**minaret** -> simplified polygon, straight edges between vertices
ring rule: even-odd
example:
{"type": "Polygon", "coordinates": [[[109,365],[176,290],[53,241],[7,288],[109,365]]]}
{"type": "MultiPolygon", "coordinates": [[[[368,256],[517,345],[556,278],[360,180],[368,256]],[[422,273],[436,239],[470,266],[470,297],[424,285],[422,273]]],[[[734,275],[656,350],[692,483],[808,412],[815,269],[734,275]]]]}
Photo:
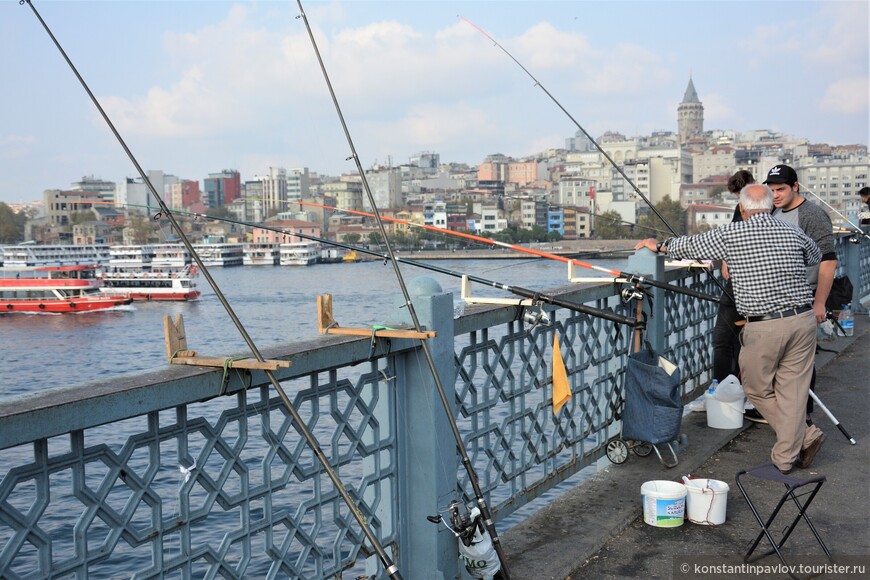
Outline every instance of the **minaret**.
{"type": "Polygon", "coordinates": [[[704,109],[702,104],[699,99],[690,74],[688,85],[684,95],[683,101],[678,105],[678,129],[680,144],[683,145],[690,139],[703,136],[703,115],[704,109]]]}

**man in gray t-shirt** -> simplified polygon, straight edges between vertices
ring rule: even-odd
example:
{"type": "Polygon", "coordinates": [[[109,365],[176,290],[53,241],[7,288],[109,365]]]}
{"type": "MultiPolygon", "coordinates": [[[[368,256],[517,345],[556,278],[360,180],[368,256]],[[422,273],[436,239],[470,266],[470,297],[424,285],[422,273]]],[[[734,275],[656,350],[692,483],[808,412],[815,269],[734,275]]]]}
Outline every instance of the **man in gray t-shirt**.
{"type": "Polygon", "coordinates": [[[818,245],[822,252],[822,262],[817,266],[807,267],[807,281],[815,292],[813,307],[817,323],[824,322],[827,315],[826,302],[829,296],[835,273],[837,263],[832,223],[830,218],[825,210],[800,195],[797,175],[794,169],[786,165],[777,165],[771,169],[764,183],[769,185],[774,195],[774,217],[797,226],[818,245]]]}

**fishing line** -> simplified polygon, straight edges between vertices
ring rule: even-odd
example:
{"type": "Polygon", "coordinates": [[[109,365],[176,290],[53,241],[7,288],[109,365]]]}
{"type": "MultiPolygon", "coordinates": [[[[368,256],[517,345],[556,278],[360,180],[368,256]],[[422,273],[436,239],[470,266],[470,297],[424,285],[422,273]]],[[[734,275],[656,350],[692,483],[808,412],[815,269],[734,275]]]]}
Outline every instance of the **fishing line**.
{"type": "Polygon", "coordinates": [[[863,231],[860,227],[853,223],[850,219],[828,203],[818,195],[815,192],[810,186],[806,186],[802,183],[798,182],[799,186],[804,188],[825,205],[846,221],[853,229],[851,230],[844,228],[851,233],[861,237],[865,237],[870,241],[870,234],[863,231]]]}
{"type": "MultiPolygon", "coordinates": [[[[711,295],[672,285],[642,276],[602,267],[560,255],[541,251],[520,245],[501,242],[470,233],[454,231],[423,224],[418,224],[402,219],[377,216],[380,220],[412,226],[430,230],[440,231],[446,234],[479,241],[486,244],[536,256],[572,264],[597,271],[603,272],[615,278],[622,278],[631,284],[644,284],[718,303],[719,298],[711,295]]],[[[369,217],[375,217],[375,214],[353,210],[339,210],[349,213],[369,217]]],[[[307,202],[296,202],[307,205],[329,209],[338,209],[328,206],[307,202]]]]}
{"type": "MultiPolygon", "coordinates": [[[[55,45],[125,152],[160,207],[160,213],[165,215],[201,271],[256,359],[260,362],[266,361],[211,275],[173,215],[146,175],[140,164],[75,66],[53,33],[30,0],[19,0],[20,5],[27,4],[55,45]]],[[[402,579],[398,567],[392,562],[377,538],[371,530],[359,508],[347,491],[315,438],[295,408],[274,374],[271,370],[263,370],[265,374],[281,399],[297,430],[306,441],[327,475],[378,555],[391,578],[402,579]]]]}
{"type": "MultiPolygon", "coordinates": [[[[675,237],[680,235],[676,231],[647,197],[597,142],[527,68],[523,65],[503,46],[484,30],[460,14],[459,18],[469,24],[488,39],[503,52],[533,80],[536,86],[540,88],[574,124],[587,138],[632,188],[675,237]]],[[[723,293],[727,293],[723,284],[711,273],[710,278],[719,286],[723,293]]]]}
{"type": "MultiPolygon", "coordinates": [[[[501,290],[523,297],[565,308],[573,311],[608,320],[633,327],[636,323],[635,319],[627,317],[608,311],[599,309],[517,286],[513,286],[490,280],[471,274],[465,274],[418,260],[396,257],[397,262],[459,278],[465,277],[470,281],[501,290]]],[[[332,240],[325,239],[299,232],[286,230],[261,224],[254,224],[228,218],[219,218],[182,210],[168,210],[175,213],[252,227],[276,232],[285,236],[292,236],[350,250],[359,253],[375,256],[385,261],[390,260],[389,256],[375,251],[332,240]]],[[[688,290],[677,288],[677,290],[694,294],[705,295],[688,290]]],[[[107,203],[113,202],[87,202],[92,204],[107,203]]],[[[129,206],[135,206],[135,204],[125,204],[129,206]]]]}
{"type": "MultiPolygon", "coordinates": [[[[411,320],[415,329],[420,332],[422,329],[412,301],[405,285],[403,277],[379,213],[354,144],[324,64],[309,22],[302,6],[301,0],[296,1],[315,54],[341,124],[364,190],[371,205],[387,250],[411,320]]],[[[426,340],[422,340],[421,345],[445,412],[449,420],[450,426],[477,499],[477,503],[501,565],[502,575],[508,580],[510,576],[505,555],[494,524],[491,513],[487,505],[472,465],[464,446],[452,409],[439,375],[426,340]]]]}

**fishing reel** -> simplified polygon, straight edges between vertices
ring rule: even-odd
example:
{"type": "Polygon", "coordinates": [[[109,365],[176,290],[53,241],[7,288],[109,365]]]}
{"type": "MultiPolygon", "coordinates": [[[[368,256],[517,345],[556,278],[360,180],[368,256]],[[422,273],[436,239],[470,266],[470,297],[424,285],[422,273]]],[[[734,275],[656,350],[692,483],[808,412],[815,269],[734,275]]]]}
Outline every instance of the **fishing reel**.
{"type": "Polygon", "coordinates": [[[552,322],[549,316],[541,306],[524,308],[523,317],[523,321],[528,324],[533,328],[539,324],[546,326],[550,326],[552,322]]]}
{"type": "Polygon", "coordinates": [[[625,287],[621,289],[620,294],[623,301],[627,303],[633,300],[643,300],[645,296],[645,292],[637,286],[633,286],[631,287],[625,287]]]}
{"type": "Polygon", "coordinates": [[[467,506],[455,500],[448,505],[445,512],[435,515],[427,516],[427,520],[433,523],[438,524],[443,522],[456,536],[465,546],[471,546],[474,540],[475,533],[478,531],[483,532],[484,530],[479,511],[475,510],[475,514],[473,517],[467,506]],[[443,513],[450,513],[450,525],[444,518],[443,513]]]}

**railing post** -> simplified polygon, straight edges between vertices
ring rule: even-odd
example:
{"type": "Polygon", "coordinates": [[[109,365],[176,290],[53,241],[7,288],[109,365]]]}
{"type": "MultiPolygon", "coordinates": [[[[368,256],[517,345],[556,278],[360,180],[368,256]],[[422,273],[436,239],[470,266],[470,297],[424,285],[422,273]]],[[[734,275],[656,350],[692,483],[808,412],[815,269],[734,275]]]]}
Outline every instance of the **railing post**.
{"type": "MultiPolygon", "coordinates": [[[[653,287],[649,289],[652,294],[652,312],[649,311],[649,300],[645,304],[644,309],[647,313],[648,321],[646,337],[656,352],[663,353],[666,347],[665,336],[665,293],[663,289],[653,287]]],[[[665,281],[664,256],[646,249],[641,249],[628,258],[628,271],[649,276],[658,281],[665,281]]]]}
{"type": "Polygon", "coordinates": [[[841,237],[838,241],[843,247],[843,271],[849,278],[853,286],[853,292],[850,306],[853,313],[867,313],[860,303],[861,295],[861,277],[860,264],[861,244],[869,243],[865,240],[861,240],[856,244],[849,242],[847,237],[841,237]]]}
{"type": "MultiPolygon", "coordinates": [[[[405,578],[438,579],[458,577],[458,555],[455,536],[441,524],[433,524],[425,518],[442,510],[456,497],[458,460],[455,440],[423,351],[419,349],[396,357],[397,390],[398,476],[399,517],[398,544],[400,548],[398,563],[405,578]]],[[[456,413],[453,296],[445,292],[433,278],[421,277],[411,281],[408,288],[420,323],[427,329],[436,331],[437,335],[427,343],[454,414],[456,413]]],[[[411,321],[400,295],[394,317],[407,324],[411,321]]]]}

